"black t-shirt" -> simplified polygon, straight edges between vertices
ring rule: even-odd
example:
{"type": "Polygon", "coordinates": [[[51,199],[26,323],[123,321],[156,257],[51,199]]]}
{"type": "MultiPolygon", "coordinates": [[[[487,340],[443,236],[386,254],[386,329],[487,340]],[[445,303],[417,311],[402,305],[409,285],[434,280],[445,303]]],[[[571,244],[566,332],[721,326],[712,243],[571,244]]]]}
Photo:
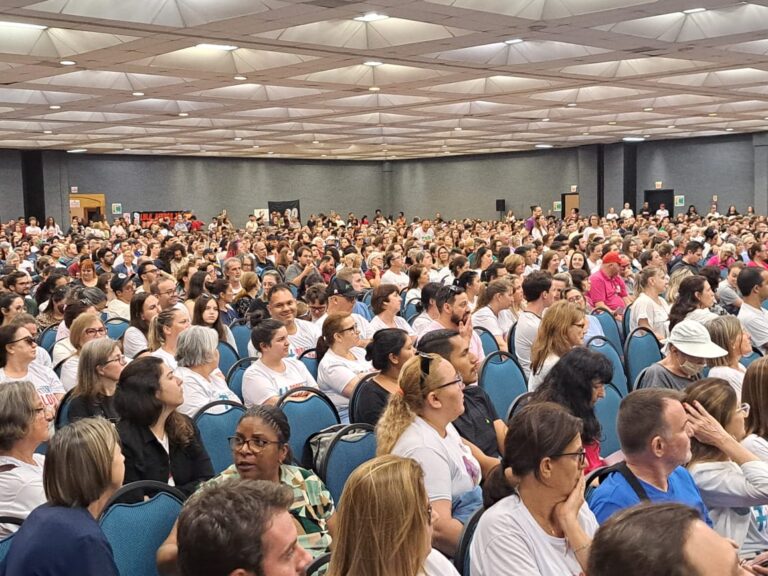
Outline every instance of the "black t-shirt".
{"type": "Polygon", "coordinates": [[[375,426],[384,410],[389,400],[390,393],[372,379],[363,383],[357,399],[356,410],[358,417],[358,421],[375,426]]]}
{"type": "Polygon", "coordinates": [[[470,385],[464,389],[464,399],[465,411],[453,424],[461,436],[479,448],[482,452],[488,456],[500,458],[498,442],[494,425],[494,421],[499,418],[486,392],[479,385],[470,385]]]}

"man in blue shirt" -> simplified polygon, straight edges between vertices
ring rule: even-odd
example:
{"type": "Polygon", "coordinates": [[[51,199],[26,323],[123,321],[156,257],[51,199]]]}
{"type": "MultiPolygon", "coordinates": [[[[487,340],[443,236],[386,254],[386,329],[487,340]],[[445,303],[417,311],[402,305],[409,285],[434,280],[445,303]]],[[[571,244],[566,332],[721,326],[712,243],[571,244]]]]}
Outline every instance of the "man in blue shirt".
{"type": "Polygon", "coordinates": [[[644,500],[655,502],[678,502],[695,508],[708,525],[712,523],[697,487],[688,471],[683,467],[691,458],[690,439],[693,431],[681,401],[680,392],[666,389],[653,388],[634,391],[622,400],[617,421],[617,429],[625,459],[625,468],[609,475],[595,490],[589,498],[589,506],[601,524],[617,511],[637,504],[644,500]]]}

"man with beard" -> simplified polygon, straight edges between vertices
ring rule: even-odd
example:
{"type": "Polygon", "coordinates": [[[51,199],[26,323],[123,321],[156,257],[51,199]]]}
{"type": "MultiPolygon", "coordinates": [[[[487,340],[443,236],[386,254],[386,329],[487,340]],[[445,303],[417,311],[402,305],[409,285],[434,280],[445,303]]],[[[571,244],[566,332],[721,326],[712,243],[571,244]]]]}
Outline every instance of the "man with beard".
{"type": "Polygon", "coordinates": [[[103,273],[112,273],[112,265],[114,261],[115,257],[114,253],[107,247],[102,247],[104,248],[99,249],[96,254],[98,259],[96,266],[97,272],[99,275],[103,273]]]}
{"type": "Polygon", "coordinates": [[[468,298],[464,289],[457,286],[450,285],[441,287],[435,298],[439,314],[438,318],[425,328],[424,335],[432,331],[445,329],[457,331],[466,342],[470,351],[481,362],[485,358],[480,337],[473,331],[468,298]]]}

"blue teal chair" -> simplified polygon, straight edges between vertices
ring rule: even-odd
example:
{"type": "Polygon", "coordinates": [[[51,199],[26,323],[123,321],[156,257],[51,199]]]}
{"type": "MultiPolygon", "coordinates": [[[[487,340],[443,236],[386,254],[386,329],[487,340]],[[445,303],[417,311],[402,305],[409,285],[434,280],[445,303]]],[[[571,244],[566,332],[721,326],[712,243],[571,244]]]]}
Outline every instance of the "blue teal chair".
{"type": "Polygon", "coordinates": [[[615,349],[620,356],[623,352],[623,342],[618,324],[612,314],[609,313],[604,310],[599,309],[593,311],[592,314],[598,318],[606,338],[615,349]]]}
{"type": "Polygon", "coordinates": [[[624,362],[627,386],[630,391],[634,388],[639,375],[643,370],[662,359],[660,344],[653,332],[643,327],[638,327],[627,336],[624,348],[624,362]]]}
{"type": "Polygon", "coordinates": [[[764,356],[762,352],[757,348],[753,346],[752,349],[752,353],[748,355],[741,358],[740,362],[746,369],[754,361],[764,356]]]}
{"type": "Polygon", "coordinates": [[[619,391],[624,398],[628,393],[627,378],[625,373],[625,369],[617,352],[605,337],[597,335],[591,338],[587,344],[588,348],[605,356],[611,362],[613,370],[613,374],[611,382],[619,391]]]}
{"type": "Polygon", "coordinates": [[[15,532],[0,540],[0,563],[2,563],[8,553],[10,549],[15,532]]]}
{"type": "Polygon", "coordinates": [[[251,329],[249,325],[245,324],[232,324],[230,328],[236,343],[236,347],[239,358],[245,358],[249,356],[248,345],[250,343],[251,329]]]}
{"type": "Polygon", "coordinates": [[[482,327],[478,326],[473,329],[479,336],[481,341],[484,354],[487,356],[495,352],[500,350],[496,339],[490,331],[482,327]]]}
{"type": "Polygon", "coordinates": [[[302,458],[307,441],[311,435],[333,425],[337,425],[341,423],[337,409],[329,398],[318,389],[310,387],[298,387],[288,391],[278,400],[277,404],[283,411],[290,425],[291,435],[289,442],[295,461],[299,462],[302,458]]]}
{"type": "Polygon", "coordinates": [[[336,433],[329,444],[326,454],[318,471],[319,476],[324,482],[336,503],[340,501],[345,483],[349,476],[357,467],[365,462],[374,458],[376,454],[376,439],[373,426],[361,423],[347,425],[336,433]]]}
{"type": "Polygon", "coordinates": [[[317,359],[316,354],[317,353],[315,348],[314,348],[304,350],[299,357],[299,359],[307,368],[312,375],[316,381],[318,376],[319,363],[317,359]]]}
{"type": "Polygon", "coordinates": [[[453,559],[454,566],[458,572],[464,576],[469,576],[470,572],[470,548],[473,537],[480,519],[485,509],[481,507],[474,512],[463,528],[460,537],[456,553],[453,559]]]}
{"type": "Polygon", "coordinates": [[[229,400],[220,400],[209,403],[199,409],[193,419],[199,431],[202,442],[207,451],[216,475],[234,463],[231,449],[229,445],[229,437],[234,435],[238,422],[246,410],[243,405],[229,400]],[[212,411],[221,407],[227,407],[224,412],[212,411]]]}
{"type": "Polygon", "coordinates": [[[51,357],[56,341],[56,337],[58,326],[58,324],[55,324],[45,329],[38,337],[38,345],[45,349],[51,357]]]}
{"type": "Polygon", "coordinates": [[[226,376],[227,386],[237,395],[241,402],[244,401],[242,389],[243,374],[257,358],[253,357],[247,357],[239,360],[232,366],[226,376]]]}
{"type": "Polygon", "coordinates": [[[55,416],[54,425],[55,430],[58,430],[69,423],[69,419],[68,415],[73,393],[75,389],[73,388],[65,393],[60,403],[55,416]]]}
{"type": "Polygon", "coordinates": [[[606,457],[621,449],[616,426],[619,408],[622,398],[621,394],[616,387],[611,384],[605,385],[605,397],[599,400],[594,407],[595,414],[602,427],[601,456],[606,457]]]}
{"type": "Polygon", "coordinates": [[[105,322],[108,337],[116,341],[121,339],[126,331],[130,324],[128,320],[123,318],[111,318],[105,322]]]}
{"type": "Polygon", "coordinates": [[[507,336],[507,346],[508,352],[512,355],[516,357],[515,344],[515,337],[517,322],[515,322],[510,328],[509,332],[507,336]]]}
{"type": "Polygon", "coordinates": [[[228,374],[230,370],[237,362],[240,358],[236,350],[228,343],[220,341],[217,347],[220,355],[218,367],[224,375],[228,374]]]}
{"type": "Polygon", "coordinates": [[[527,392],[527,385],[524,374],[514,357],[505,351],[496,351],[487,356],[483,362],[480,371],[479,384],[490,397],[496,411],[500,415],[507,414],[515,399],[527,392]]]}

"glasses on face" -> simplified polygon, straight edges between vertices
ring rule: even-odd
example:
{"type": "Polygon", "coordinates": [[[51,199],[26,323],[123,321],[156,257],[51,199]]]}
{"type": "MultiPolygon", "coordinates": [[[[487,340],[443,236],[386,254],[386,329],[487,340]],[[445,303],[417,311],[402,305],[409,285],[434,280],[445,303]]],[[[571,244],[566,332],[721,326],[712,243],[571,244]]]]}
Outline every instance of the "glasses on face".
{"type": "Polygon", "coordinates": [[[578,464],[580,468],[584,466],[586,461],[586,451],[582,448],[581,450],[574,452],[568,452],[556,454],[551,457],[556,458],[567,456],[573,456],[578,458],[578,464]]]}
{"type": "Polygon", "coordinates": [[[344,329],[340,330],[339,333],[342,334],[346,332],[353,331],[358,334],[359,334],[359,329],[356,324],[354,325],[344,329]]]}
{"type": "Polygon", "coordinates": [[[284,443],[277,441],[272,441],[261,438],[255,438],[245,439],[237,436],[228,437],[228,442],[231,449],[236,451],[241,450],[244,445],[246,445],[251,453],[259,453],[266,449],[270,444],[280,445],[284,443]]]}
{"type": "Polygon", "coordinates": [[[457,383],[462,390],[464,388],[463,381],[460,375],[457,374],[454,379],[437,387],[432,390],[434,392],[443,388],[453,385],[457,383]]]}
{"type": "Polygon", "coordinates": [[[117,356],[117,357],[109,359],[103,364],[105,366],[111,363],[116,362],[120,363],[121,365],[125,365],[127,360],[125,356],[121,354],[117,356]]]}
{"type": "Polygon", "coordinates": [[[107,332],[106,328],[102,327],[98,328],[89,328],[84,331],[87,335],[91,336],[100,335],[98,336],[103,336],[107,334],[107,332]]]}
{"type": "Polygon", "coordinates": [[[309,309],[315,312],[323,312],[327,309],[327,305],[309,305],[309,309]]]}
{"type": "Polygon", "coordinates": [[[746,403],[742,403],[736,410],[737,413],[743,413],[744,417],[748,417],[751,409],[750,404],[746,403]]]}
{"type": "Polygon", "coordinates": [[[21,338],[13,340],[9,343],[9,344],[21,342],[24,342],[30,345],[36,344],[35,339],[31,336],[26,336],[21,338]]]}
{"type": "Polygon", "coordinates": [[[172,288],[165,291],[159,292],[158,293],[159,296],[170,296],[175,293],[175,288],[172,288]]]}

